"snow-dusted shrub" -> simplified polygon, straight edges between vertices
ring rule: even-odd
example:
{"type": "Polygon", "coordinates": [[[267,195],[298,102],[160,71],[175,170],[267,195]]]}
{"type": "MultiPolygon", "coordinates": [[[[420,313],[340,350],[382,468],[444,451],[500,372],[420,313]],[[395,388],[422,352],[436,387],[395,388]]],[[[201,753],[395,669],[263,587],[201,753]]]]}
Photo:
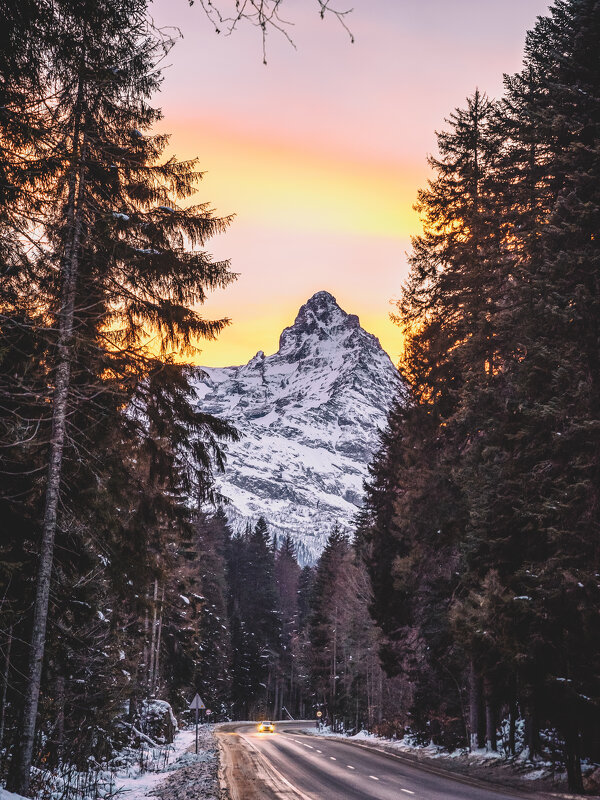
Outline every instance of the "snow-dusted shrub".
{"type": "Polygon", "coordinates": [[[175,735],[178,729],[177,721],[173,713],[171,705],[167,702],[162,700],[153,699],[142,702],[140,709],[141,731],[154,741],[161,744],[172,743],[175,735]]]}

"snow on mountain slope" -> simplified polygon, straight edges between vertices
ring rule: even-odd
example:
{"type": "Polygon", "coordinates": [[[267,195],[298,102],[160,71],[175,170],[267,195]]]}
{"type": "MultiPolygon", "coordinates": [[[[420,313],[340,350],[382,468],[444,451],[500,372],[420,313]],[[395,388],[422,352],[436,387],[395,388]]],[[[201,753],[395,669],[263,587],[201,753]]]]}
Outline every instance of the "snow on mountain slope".
{"type": "Polygon", "coordinates": [[[226,473],[218,480],[220,491],[232,501],[227,513],[236,527],[263,514],[278,537],[290,532],[298,546],[302,561],[311,562],[318,556],[335,522],[347,529],[361,504],[367,467],[378,442],[378,430],[385,426],[387,413],[400,384],[397,371],[375,337],[361,328],[357,317],[342,310],[332,295],[323,291],[314,295],[300,310],[294,324],[282,332],[278,352],[268,357],[261,351],[243,367],[199,368],[194,383],[203,410],[232,422],[243,436],[239,442],[228,444],[226,473]]]}

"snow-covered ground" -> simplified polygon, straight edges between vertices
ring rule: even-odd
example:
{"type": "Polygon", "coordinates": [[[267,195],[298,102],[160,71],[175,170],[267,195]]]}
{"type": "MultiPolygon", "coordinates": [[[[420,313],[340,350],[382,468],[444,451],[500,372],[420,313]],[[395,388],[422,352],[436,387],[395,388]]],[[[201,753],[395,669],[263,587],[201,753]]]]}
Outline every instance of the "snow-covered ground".
{"type": "MultiPolygon", "coordinates": [[[[194,753],[195,737],[195,728],[181,730],[175,735],[174,744],[155,749],[156,759],[145,759],[148,771],[140,771],[139,760],[130,759],[116,775],[107,773],[105,783],[98,787],[103,797],[124,800],[144,800],[151,796],[160,800],[175,800],[186,797],[192,797],[196,800],[211,800],[218,797],[218,762],[216,742],[213,733],[213,726],[202,724],[199,728],[199,743],[198,754],[194,753]]],[[[60,776],[51,776],[44,788],[44,797],[58,800],[64,796],[60,776]]],[[[0,788],[0,800],[27,800],[20,796],[0,788]]],[[[88,800],[98,800],[90,795],[88,800]]]]}
{"type": "Polygon", "coordinates": [[[0,787],[0,800],[29,800],[28,798],[24,798],[20,795],[10,792],[0,787]]]}
{"type": "Polygon", "coordinates": [[[360,730],[357,734],[349,735],[333,732],[327,727],[319,731],[311,728],[305,732],[327,738],[337,738],[357,742],[364,742],[385,747],[396,751],[418,755],[425,755],[429,758],[454,759],[467,756],[476,760],[490,759],[494,760],[503,759],[502,753],[483,749],[472,752],[465,748],[460,748],[450,752],[444,748],[432,743],[426,745],[418,744],[408,736],[401,739],[393,739],[382,737],[364,730],[360,730]]]}
{"type": "Polygon", "coordinates": [[[126,768],[122,773],[116,775],[114,791],[123,797],[123,800],[140,800],[148,795],[160,782],[165,780],[166,774],[176,768],[177,762],[183,760],[180,765],[184,766],[186,762],[184,755],[195,743],[195,729],[180,730],[175,736],[174,741],[169,750],[167,763],[161,771],[147,771],[140,774],[137,764],[126,768]]]}

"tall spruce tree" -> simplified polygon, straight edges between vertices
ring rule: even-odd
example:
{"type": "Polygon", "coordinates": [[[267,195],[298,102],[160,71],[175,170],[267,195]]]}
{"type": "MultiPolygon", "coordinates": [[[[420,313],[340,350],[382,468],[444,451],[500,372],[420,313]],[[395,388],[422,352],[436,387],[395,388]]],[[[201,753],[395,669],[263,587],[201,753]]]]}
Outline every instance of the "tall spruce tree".
{"type": "MultiPolygon", "coordinates": [[[[361,528],[374,590],[373,613],[387,635],[382,654],[389,671],[400,669],[412,684],[414,727],[426,728],[434,712],[458,723],[446,739],[461,738],[461,711],[462,657],[454,646],[449,619],[449,598],[457,592],[470,545],[469,506],[462,464],[465,454],[480,446],[480,435],[494,397],[493,385],[499,362],[496,308],[507,272],[497,174],[501,140],[495,131],[496,106],[477,91],[448,121],[448,129],[438,135],[439,157],[429,159],[435,175],[416,203],[424,224],[424,233],[414,239],[410,274],[398,308],[407,343],[402,368],[411,388],[392,411],[382,451],[373,466],[367,506],[372,521],[361,528]]],[[[473,744],[477,745],[479,722],[478,691],[471,692],[473,744]]],[[[472,682],[480,683],[480,664],[475,665],[472,682]]]]}
{"type": "Polygon", "coordinates": [[[299,632],[298,628],[300,575],[301,571],[297,561],[295,544],[288,534],[275,554],[274,573],[281,624],[280,660],[276,678],[278,701],[275,705],[275,718],[279,719],[279,711],[283,705],[287,708],[290,703],[296,709],[299,703],[298,670],[299,666],[298,659],[299,632]]]}
{"type": "MultiPolygon", "coordinates": [[[[426,230],[415,242],[411,273],[399,310],[408,340],[404,369],[412,385],[408,403],[395,409],[373,470],[362,533],[375,595],[373,610],[404,668],[410,664],[410,651],[397,648],[413,634],[412,654],[421,652],[433,675],[438,661],[448,673],[448,692],[468,688],[470,743],[495,748],[497,713],[501,705],[511,716],[511,744],[514,748],[514,721],[519,707],[526,717],[526,740],[532,757],[540,747],[536,731],[542,723],[557,729],[564,742],[570,789],[581,791],[580,753],[593,753],[597,689],[594,660],[597,552],[598,307],[598,178],[599,4],[590,0],[559,0],[528,36],[523,71],[506,79],[506,95],[499,104],[489,105],[476,94],[439,139],[441,158],[432,161],[436,176],[418,199],[426,230]]],[[[442,697],[431,696],[426,721],[442,708],[442,697]]],[[[428,708],[416,684],[415,708],[428,708]]],[[[422,663],[415,672],[426,677],[422,663]]]]}
{"type": "Polygon", "coordinates": [[[311,611],[309,636],[311,649],[310,659],[311,677],[311,686],[315,694],[315,703],[325,706],[328,715],[333,719],[341,710],[340,688],[338,684],[341,667],[341,639],[340,634],[341,622],[346,610],[345,586],[351,555],[350,543],[346,534],[335,528],[328,537],[326,545],[317,566],[311,600],[311,611]]]}
{"type": "Polygon", "coordinates": [[[249,525],[244,534],[232,538],[230,543],[227,570],[229,586],[229,610],[232,656],[232,702],[235,715],[271,715],[280,667],[281,643],[281,621],[275,577],[275,558],[274,549],[265,519],[261,517],[253,528],[249,525]]]}
{"type": "Polygon", "coordinates": [[[598,169],[600,82],[600,55],[595,44],[600,28],[600,4],[583,0],[559,1],[528,35],[523,72],[507,81],[505,125],[518,144],[527,140],[529,120],[535,119],[536,151],[517,184],[524,195],[526,187],[540,211],[525,216],[517,231],[520,249],[510,324],[519,332],[519,356],[511,362],[510,377],[520,404],[514,427],[520,437],[512,463],[521,489],[512,496],[522,556],[519,571],[519,595],[530,597],[527,630],[519,630],[519,650],[523,652],[522,681],[528,688],[537,713],[559,728],[566,743],[566,760],[571,790],[581,791],[580,755],[582,746],[591,747],[597,709],[593,699],[598,697],[597,678],[591,664],[599,658],[593,644],[598,641],[592,609],[597,603],[598,540],[599,366],[598,222],[599,218],[598,169]]]}
{"type": "Polygon", "coordinates": [[[192,163],[159,162],[167,139],[146,133],[160,116],[147,102],[160,80],[156,65],[168,45],[149,28],[143,2],[65,2],[53,4],[54,17],[41,43],[48,53],[45,84],[53,89],[53,108],[44,133],[49,142],[45,159],[55,170],[43,193],[43,235],[50,244],[36,254],[36,270],[40,276],[37,304],[47,317],[55,316],[57,336],[50,344],[53,385],[52,418],[30,662],[18,762],[13,787],[27,794],[43,661],[50,584],[66,448],[79,437],[69,426],[73,408],[88,402],[91,414],[98,409],[98,396],[107,391],[127,395],[127,387],[149,370],[148,330],[157,338],[159,351],[191,349],[194,337],[215,336],[226,321],[206,322],[191,307],[203,301],[207,289],[226,285],[231,278],[227,263],[214,263],[199,249],[210,235],[224,229],[227,221],[214,218],[206,206],[179,208],[176,199],[189,197],[198,176],[192,163]]]}
{"type": "Polygon", "coordinates": [[[231,538],[231,534],[225,514],[221,506],[214,515],[200,514],[196,523],[197,546],[196,567],[200,576],[200,588],[202,599],[201,654],[196,672],[197,686],[210,701],[217,711],[223,713],[228,710],[231,690],[230,664],[231,658],[231,645],[227,609],[227,593],[225,555],[231,538]]]}

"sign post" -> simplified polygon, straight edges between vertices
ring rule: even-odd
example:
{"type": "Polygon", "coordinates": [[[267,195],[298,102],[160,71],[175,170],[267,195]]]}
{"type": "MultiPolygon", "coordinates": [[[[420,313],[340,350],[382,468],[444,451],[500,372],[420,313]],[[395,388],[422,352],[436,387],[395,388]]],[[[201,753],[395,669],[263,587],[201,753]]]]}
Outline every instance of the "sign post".
{"type": "Polygon", "coordinates": [[[198,754],[198,733],[199,715],[199,711],[206,708],[205,705],[197,692],[195,696],[188,707],[192,710],[195,710],[195,725],[196,729],[195,744],[195,753],[198,754]]]}

